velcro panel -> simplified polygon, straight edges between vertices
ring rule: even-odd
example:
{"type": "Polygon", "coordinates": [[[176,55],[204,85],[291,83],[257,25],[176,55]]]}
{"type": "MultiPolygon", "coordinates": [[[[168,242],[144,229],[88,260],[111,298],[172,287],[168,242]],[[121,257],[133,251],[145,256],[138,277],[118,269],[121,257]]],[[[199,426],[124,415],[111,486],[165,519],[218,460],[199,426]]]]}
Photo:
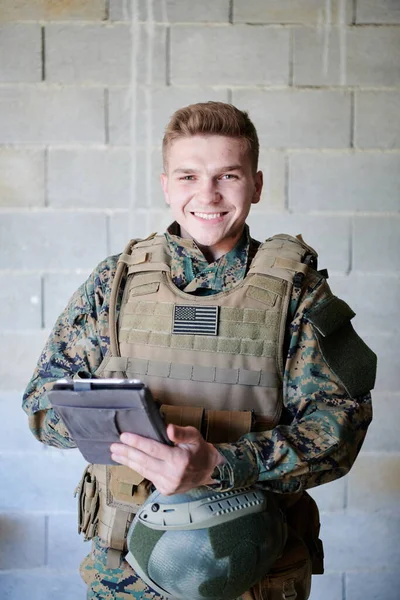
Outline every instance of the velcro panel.
{"type": "Polygon", "coordinates": [[[133,287],[130,291],[129,296],[131,297],[135,296],[148,294],[155,293],[158,291],[160,284],[159,282],[152,282],[154,283],[149,283],[138,286],[133,287]]]}
{"type": "Polygon", "coordinates": [[[244,309],[243,321],[246,323],[258,323],[260,324],[264,323],[265,317],[265,311],[263,310],[251,309],[244,309]]]}
{"type": "Polygon", "coordinates": [[[259,332],[260,329],[258,325],[253,323],[239,323],[221,322],[219,325],[219,335],[223,337],[232,338],[236,338],[240,339],[244,338],[251,339],[257,339],[260,337],[259,332]]]}
{"type": "Polygon", "coordinates": [[[268,306],[274,306],[278,297],[278,295],[274,293],[255,286],[249,285],[245,295],[256,300],[268,306]]]}
{"type": "Polygon", "coordinates": [[[126,315],[125,313],[122,324],[124,329],[129,329],[149,331],[155,331],[163,333],[171,333],[171,321],[160,315],[126,315]]]}
{"type": "Polygon", "coordinates": [[[335,296],[331,296],[326,300],[308,311],[305,315],[306,317],[318,331],[322,336],[326,337],[350,321],[355,315],[354,311],[349,307],[347,303],[335,296]]]}
{"type": "Polygon", "coordinates": [[[244,309],[240,308],[228,307],[220,307],[220,316],[219,318],[220,322],[225,321],[239,322],[243,322],[244,313],[244,309]]]}
{"type": "Polygon", "coordinates": [[[284,291],[284,284],[281,280],[277,279],[273,279],[262,276],[262,275],[255,274],[250,277],[249,284],[252,286],[267,290],[276,295],[282,296],[284,291]]]}

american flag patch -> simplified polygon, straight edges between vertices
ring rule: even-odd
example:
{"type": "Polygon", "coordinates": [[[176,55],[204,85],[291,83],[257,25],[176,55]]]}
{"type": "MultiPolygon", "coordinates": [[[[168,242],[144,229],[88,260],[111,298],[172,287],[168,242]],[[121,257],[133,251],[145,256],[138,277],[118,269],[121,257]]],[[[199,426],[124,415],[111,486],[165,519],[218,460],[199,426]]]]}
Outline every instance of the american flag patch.
{"type": "Polygon", "coordinates": [[[172,334],[187,334],[216,336],[218,327],[218,306],[202,306],[180,305],[175,305],[174,309],[172,334]]]}

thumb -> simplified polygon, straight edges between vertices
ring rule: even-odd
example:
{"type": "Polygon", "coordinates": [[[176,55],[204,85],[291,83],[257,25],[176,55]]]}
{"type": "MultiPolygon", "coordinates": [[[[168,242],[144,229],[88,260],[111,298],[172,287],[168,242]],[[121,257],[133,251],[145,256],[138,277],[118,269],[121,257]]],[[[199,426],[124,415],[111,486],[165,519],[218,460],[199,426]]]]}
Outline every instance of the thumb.
{"type": "Polygon", "coordinates": [[[176,444],[192,444],[199,443],[203,439],[199,431],[195,427],[189,426],[184,427],[171,424],[167,425],[167,434],[170,440],[176,444]]]}

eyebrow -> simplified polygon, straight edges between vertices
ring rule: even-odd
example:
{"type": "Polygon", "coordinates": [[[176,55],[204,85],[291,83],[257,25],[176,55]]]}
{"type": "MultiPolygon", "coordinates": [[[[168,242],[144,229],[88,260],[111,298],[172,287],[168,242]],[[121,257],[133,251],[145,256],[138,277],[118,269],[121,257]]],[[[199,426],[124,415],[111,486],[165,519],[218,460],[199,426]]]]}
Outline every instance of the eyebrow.
{"type": "MultiPolygon", "coordinates": [[[[197,173],[201,170],[194,168],[177,168],[171,173],[174,174],[186,174],[197,173]]],[[[229,166],[225,166],[220,169],[218,169],[218,172],[228,172],[232,171],[243,170],[243,169],[241,165],[227,165],[229,166]]]]}

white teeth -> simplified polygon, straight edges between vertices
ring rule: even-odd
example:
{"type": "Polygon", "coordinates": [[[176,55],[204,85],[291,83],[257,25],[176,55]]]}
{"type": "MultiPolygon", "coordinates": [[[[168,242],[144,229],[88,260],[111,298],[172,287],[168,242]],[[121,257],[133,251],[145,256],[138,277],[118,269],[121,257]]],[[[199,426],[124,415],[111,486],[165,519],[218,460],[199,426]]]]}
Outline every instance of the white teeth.
{"type": "Polygon", "coordinates": [[[221,217],[223,213],[202,213],[194,212],[193,214],[197,217],[208,220],[210,220],[221,217]]]}

